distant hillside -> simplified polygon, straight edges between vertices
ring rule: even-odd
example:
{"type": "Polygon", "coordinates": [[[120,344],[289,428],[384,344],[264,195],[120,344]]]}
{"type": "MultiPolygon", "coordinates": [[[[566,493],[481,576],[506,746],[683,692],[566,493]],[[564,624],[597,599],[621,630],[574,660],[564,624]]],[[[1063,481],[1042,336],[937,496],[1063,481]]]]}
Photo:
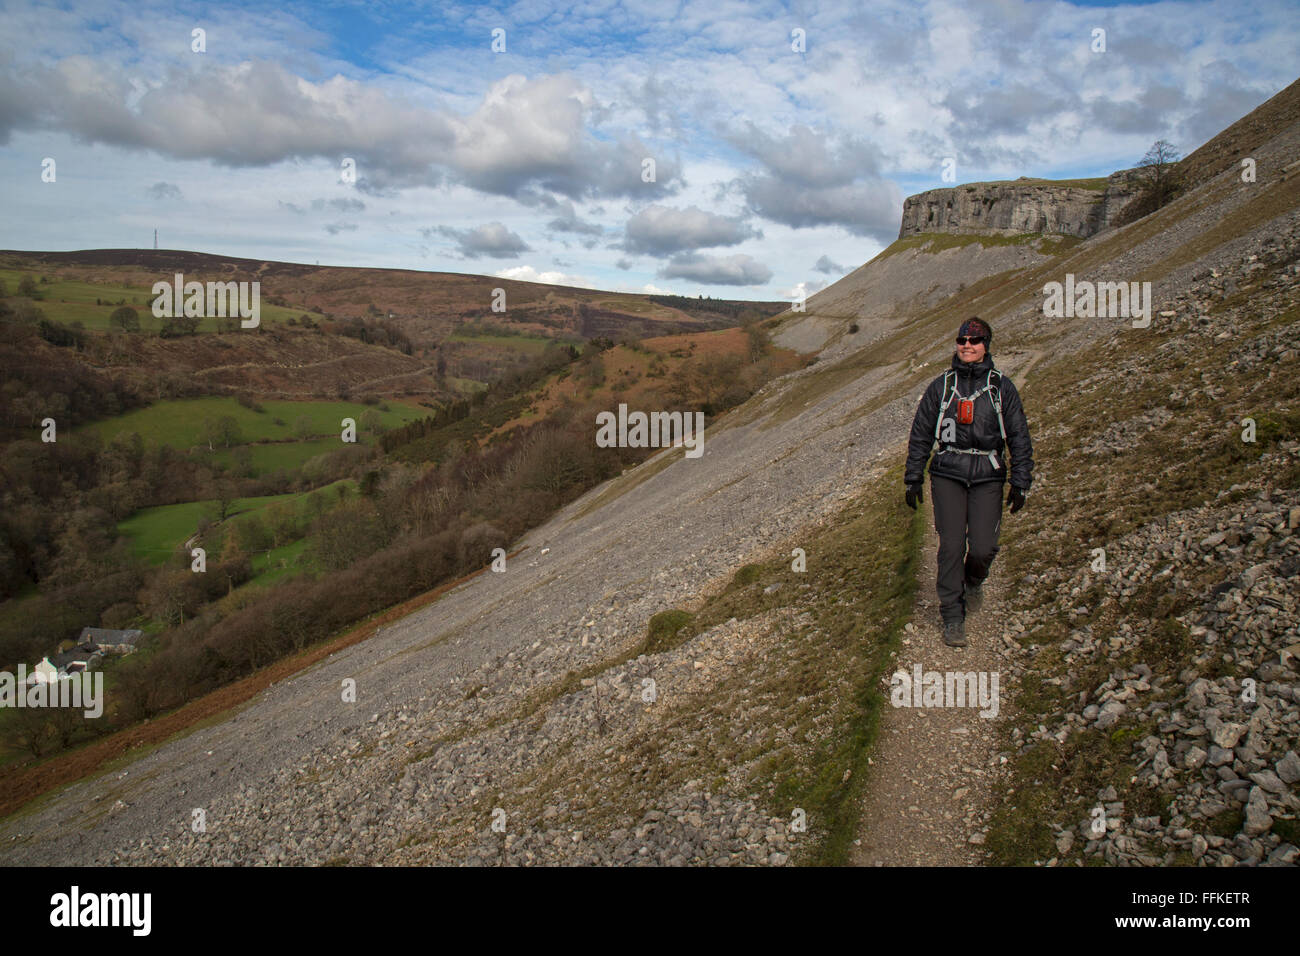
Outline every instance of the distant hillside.
{"type": "Polygon", "coordinates": [[[338,318],[391,318],[418,349],[431,347],[449,338],[460,323],[478,320],[506,325],[518,331],[566,340],[623,331],[639,336],[709,330],[738,324],[740,312],[771,316],[788,303],[686,299],[596,290],[457,273],[308,265],[178,250],[99,249],[68,252],[0,251],[0,269],[46,269],[70,280],[123,285],[148,291],[154,282],[180,272],[197,281],[259,281],[264,302],[338,318]],[[494,289],[505,289],[505,312],[493,312],[494,289]]]}
{"type": "MultiPolygon", "coordinates": [[[[535,362],[548,347],[580,346],[589,339],[626,340],[722,329],[780,312],[784,303],[614,293],[453,273],[315,266],[176,250],[101,249],[70,252],[0,252],[0,310],[34,333],[0,342],[0,375],[9,369],[13,392],[29,404],[68,403],[74,424],[157,399],[244,393],[270,399],[344,399],[353,395],[447,403],[535,362]],[[175,330],[151,314],[152,286],[181,272],[188,281],[259,281],[262,324],[253,330],[216,318],[196,318],[194,329],[175,330]],[[135,326],[125,332],[114,326],[113,314],[124,306],[135,310],[135,326]],[[492,311],[495,289],[505,290],[504,311],[492,311]],[[35,283],[30,296],[21,292],[24,280],[35,283]]],[[[18,422],[0,420],[0,440],[18,422]]]]}

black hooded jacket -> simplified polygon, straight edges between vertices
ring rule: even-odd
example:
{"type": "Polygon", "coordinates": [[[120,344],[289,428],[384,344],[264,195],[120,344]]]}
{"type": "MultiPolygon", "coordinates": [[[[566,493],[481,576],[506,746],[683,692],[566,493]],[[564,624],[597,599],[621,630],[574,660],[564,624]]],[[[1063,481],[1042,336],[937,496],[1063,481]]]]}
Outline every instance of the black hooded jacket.
{"type": "MultiPolygon", "coordinates": [[[[950,402],[944,416],[956,422],[954,447],[995,451],[999,468],[993,469],[988,456],[946,452],[942,444],[930,464],[930,474],[960,481],[967,486],[990,481],[1006,482],[1008,475],[1008,462],[991,393],[986,392],[977,399],[973,408],[973,421],[969,424],[957,423],[958,399],[950,393],[950,402]]],[[[1012,485],[1027,492],[1032,484],[1032,447],[1027,422],[1018,393],[1010,377],[994,375],[993,386],[1000,389],[1003,419],[1010,451],[1010,480],[1012,485]]],[[[935,443],[935,431],[944,389],[944,375],[940,375],[929,385],[918,406],[910,434],[905,476],[905,484],[922,483],[926,464],[935,443]]],[[[987,353],[979,362],[965,363],[954,352],[951,367],[957,371],[956,392],[967,398],[985,387],[990,369],[994,368],[992,356],[987,353]]]]}

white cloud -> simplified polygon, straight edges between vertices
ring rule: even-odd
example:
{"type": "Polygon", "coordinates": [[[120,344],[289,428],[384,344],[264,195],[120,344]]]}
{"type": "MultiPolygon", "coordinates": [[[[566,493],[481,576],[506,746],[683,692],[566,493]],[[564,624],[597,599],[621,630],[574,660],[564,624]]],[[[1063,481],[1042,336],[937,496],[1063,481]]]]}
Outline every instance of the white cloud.
{"type": "Polygon", "coordinates": [[[427,238],[437,234],[444,235],[455,240],[461,256],[472,259],[484,256],[499,258],[515,258],[531,249],[523,239],[500,222],[494,222],[467,229],[458,229],[446,226],[437,226],[422,231],[427,238]]]}
{"type": "Polygon", "coordinates": [[[540,271],[529,265],[525,265],[496,271],[492,274],[500,278],[557,285],[596,289],[608,288],[606,284],[596,282],[583,276],[550,270],[540,271]]]}
{"type": "Polygon", "coordinates": [[[719,285],[764,285],[772,278],[772,271],[749,255],[739,254],[728,256],[711,256],[694,253],[687,253],[672,258],[658,273],[663,278],[678,278],[719,285]]]}
{"type": "Polygon", "coordinates": [[[735,245],[749,238],[762,235],[737,217],[726,217],[705,211],[694,205],[683,209],[654,204],[644,208],[627,222],[624,247],[631,252],[661,255],[705,247],[735,245]]]}

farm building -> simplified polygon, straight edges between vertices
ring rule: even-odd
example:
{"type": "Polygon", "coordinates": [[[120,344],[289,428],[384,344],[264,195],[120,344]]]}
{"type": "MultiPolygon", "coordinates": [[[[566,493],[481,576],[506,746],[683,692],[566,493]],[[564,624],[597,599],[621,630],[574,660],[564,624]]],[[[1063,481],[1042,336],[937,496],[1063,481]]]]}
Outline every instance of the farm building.
{"type": "Polygon", "coordinates": [[[144,633],[138,629],[122,630],[90,627],[84,627],[77,642],[79,649],[95,650],[102,653],[127,654],[134,652],[144,633]]]}

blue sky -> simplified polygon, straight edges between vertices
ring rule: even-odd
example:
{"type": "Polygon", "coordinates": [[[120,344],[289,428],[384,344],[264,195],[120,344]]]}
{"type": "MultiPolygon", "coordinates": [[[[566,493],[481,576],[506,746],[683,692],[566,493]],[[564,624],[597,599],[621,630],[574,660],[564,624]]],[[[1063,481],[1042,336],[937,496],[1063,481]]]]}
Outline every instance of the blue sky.
{"type": "Polygon", "coordinates": [[[1295,3],[1169,2],[1134,4],[1006,0],[972,3],[525,2],[499,5],[374,3],[180,4],[143,2],[0,5],[0,175],[5,183],[0,248],[49,250],[151,246],[155,227],[163,247],[312,263],[467,272],[612,289],[773,300],[816,291],[871,258],[895,237],[904,196],[940,185],[944,159],[955,159],[957,182],[1032,176],[1094,176],[1133,165],[1162,136],[1186,153],[1296,79],[1300,36],[1295,3]],[[40,178],[46,158],[55,160],[55,182],[40,178]],[[355,182],[343,175],[344,158],[355,162],[355,182]],[[504,31],[504,50],[493,50],[493,30],[504,31]],[[204,51],[193,50],[195,29],[204,31],[204,51]]]}

